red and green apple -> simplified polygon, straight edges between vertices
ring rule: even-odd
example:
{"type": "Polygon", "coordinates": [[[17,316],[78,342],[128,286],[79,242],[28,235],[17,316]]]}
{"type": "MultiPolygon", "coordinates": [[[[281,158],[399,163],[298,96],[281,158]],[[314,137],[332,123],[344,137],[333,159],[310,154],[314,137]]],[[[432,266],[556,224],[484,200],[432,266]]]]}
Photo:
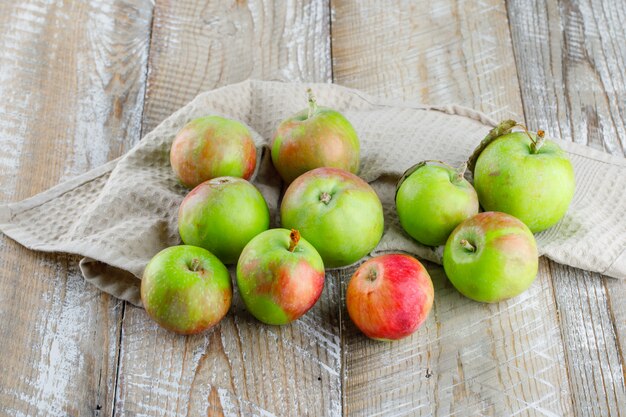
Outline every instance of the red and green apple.
{"type": "Polygon", "coordinates": [[[267,324],[278,325],[286,324],[297,319],[303,315],[316,303],[322,292],[325,274],[323,261],[313,246],[300,236],[297,230],[271,229],[260,234],[250,241],[243,251],[237,265],[237,283],[239,291],[248,311],[259,320],[267,324]]]}
{"type": "Polygon", "coordinates": [[[309,108],[293,115],[280,124],[274,137],[271,149],[271,155],[273,163],[280,175],[286,183],[290,183],[303,173],[321,167],[331,167],[340,168],[356,174],[359,167],[359,159],[360,145],[356,132],[348,120],[338,111],[324,107],[318,107],[310,89],[309,90],[309,108]]]}
{"type": "Polygon", "coordinates": [[[520,220],[510,215],[499,212],[484,212],[471,217],[457,226],[450,236],[444,248],[443,263],[446,274],[452,284],[465,296],[474,300],[489,303],[500,301],[517,296],[529,288],[536,276],[538,268],[538,253],[535,239],[529,228],[520,220]]]}
{"type": "Polygon", "coordinates": [[[324,167],[316,169],[305,173],[292,182],[286,191],[281,204],[281,219],[283,227],[299,230],[303,237],[315,247],[320,254],[326,266],[332,268],[344,266],[354,263],[374,249],[382,237],[384,224],[383,209],[377,194],[367,183],[357,176],[341,169],[324,167]]]}
{"type": "Polygon", "coordinates": [[[178,223],[180,236],[185,244],[202,247],[210,251],[226,264],[236,263],[241,252],[247,243],[258,234],[268,229],[270,220],[268,207],[263,197],[256,187],[244,179],[232,177],[219,177],[207,181],[199,185],[188,194],[180,205],[178,216],[178,223]]]}
{"type": "Polygon", "coordinates": [[[217,324],[227,313],[231,304],[232,294],[232,286],[229,272],[219,259],[205,249],[193,246],[181,245],[166,248],[153,257],[144,269],[140,292],[143,305],[148,315],[162,327],[181,334],[195,334],[209,329],[217,324]]]}
{"type": "Polygon", "coordinates": [[[248,179],[252,176],[256,165],[256,149],[249,129],[243,124],[237,121],[218,116],[205,116],[193,120],[187,124],[179,131],[174,140],[170,152],[170,162],[175,174],[183,185],[192,188],[205,181],[217,177],[230,176],[248,179]]]}

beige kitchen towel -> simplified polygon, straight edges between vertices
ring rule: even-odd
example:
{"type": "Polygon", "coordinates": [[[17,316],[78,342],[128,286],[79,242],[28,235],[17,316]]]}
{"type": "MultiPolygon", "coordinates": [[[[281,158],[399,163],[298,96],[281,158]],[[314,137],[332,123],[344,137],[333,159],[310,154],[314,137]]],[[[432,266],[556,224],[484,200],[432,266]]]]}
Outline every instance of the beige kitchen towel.
{"type": "MultiPolygon", "coordinates": [[[[272,227],[279,227],[278,206],[282,184],[271,164],[268,146],[279,121],[306,107],[306,89],[311,86],[319,104],[339,110],[352,122],[362,143],[360,176],[371,183],[381,198],[385,209],[385,233],[374,253],[403,251],[433,262],[441,263],[442,248],[430,248],[417,244],[402,231],[397,220],[394,203],[395,182],[406,169],[420,160],[437,159],[457,165],[468,159],[474,148],[496,122],[480,112],[457,106],[429,106],[376,99],[358,91],[329,84],[292,84],[275,82],[247,81],[204,93],[169,117],[123,157],[24,201],[0,206],[0,230],[24,246],[36,250],[81,254],[80,268],[86,279],[103,290],[139,306],[139,279],[147,262],[161,249],[181,243],[177,230],[177,208],[188,190],[179,185],[169,166],[170,145],[178,130],[191,119],[210,114],[217,114],[242,121],[250,128],[259,151],[259,163],[253,181],[265,196],[272,213],[272,227]]],[[[618,278],[626,278],[626,159],[616,157],[559,139],[558,144],[569,153],[574,167],[577,183],[575,196],[567,216],[555,227],[536,235],[541,253],[558,262],[618,278]]]]}

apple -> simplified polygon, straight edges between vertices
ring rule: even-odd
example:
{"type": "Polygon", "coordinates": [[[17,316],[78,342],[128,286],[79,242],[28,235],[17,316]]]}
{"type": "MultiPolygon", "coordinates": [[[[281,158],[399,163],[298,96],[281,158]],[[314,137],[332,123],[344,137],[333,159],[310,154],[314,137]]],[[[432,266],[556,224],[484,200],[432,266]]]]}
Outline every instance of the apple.
{"type": "Polygon", "coordinates": [[[348,313],[352,321],[367,337],[378,340],[389,341],[404,338],[415,332],[426,319],[432,307],[434,295],[433,285],[430,276],[422,264],[411,256],[400,254],[389,254],[372,258],[362,264],[355,272],[351,278],[346,291],[346,302],[348,313]]]}
{"type": "Polygon", "coordinates": [[[479,207],[477,194],[471,184],[464,178],[465,164],[458,171],[443,162],[430,160],[421,162],[407,170],[398,184],[395,200],[397,212],[401,226],[409,235],[422,244],[430,246],[443,245],[454,228],[464,220],[478,213],[479,207]],[[444,166],[433,165],[435,162],[444,166]]]}
{"type": "Polygon", "coordinates": [[[283,121],[279,126],[273,140],[271,151],[272,160],[275,167],[285,182],[290,183],[296,178],[307,171],[320,167],[334,167],[343,169],[356,174],[359,167],[359,158],[360,146],[356,132],[348,120],[340,113],[332,109],[324,107],[318,107],[310,89],[309,90],[309,107],[283,121]]]}
{"type": "Polygon", "coordinates": [[[280,209],[282,225],[286,228],[299,230],[303,237],[317,249],[327,267],[335,268],[352,264],[375,248],[382,236],[384,223],[383,210],[380,200],[375,192],[365,181],[353,174],[340,169],[326,167],[313,170],[301,175],[289,186],[284,195],[280,209]]]}
{"type": "Polygon", "coordinates": [[[181,334],[195,334],[209,329],[217,324],[226,314],[230,308],[232,297],[232,286],[229,272],[219,259],[205,249],[192,246],[181,245],[166,248],[153,257],[144,269],[140,292],[143,305],[148,315],[162,327],[181,334]]]}
{"type": "Polygon", "coordinates": [[[231,264],[236,262],[245,245],[255,236],[269,228],[270,217],[268,207],[262,195],[254,186],[244,179],[232,177],[219,177],[200,184],[187,195],[179,207],[178,220],[179,233],[184,243],[205,248],[214,254],[225,264],[231,264]]]}
{"type": "MultiPolygon", "coordinates": [[[[474,184],[481,204],[486,211],[501,211],[512,215],[523,221],[533,233],[547,229],[557,223],[565,214],[574,195],[575,183],[573,168],[565,152],[555,142],[545,139],[542,131],[532,134],[528,132],[513,132],[509,129],[502,135],[496,137],[480,151],[477,157],[474,170],[474,184]]],[[[514,121],[506,121],[510,124],[514,121]]]]}
{"type": "Polygon", "coordinates": [[[444,248],[443,263],[446,275],[457,290],[467,297],[477,301],[491,303],[517,296],[530,287],[536,276],[538,268],[538,255],[536,243],[533,234],[523,222],[512,216],[501,212],[482,212],[464,221],[452,232],[444,248]]]}
{"type": "Polygon", "coordinates": [[[250,241],[242,253],[237,265],[237,283],[239,291],[248,311],[259,320],[267,324],[280,325],[290,323],[305,314],[318,300],[323,289],[325,273],[322,259],[313,246],[301,237],[297,230],[271,229],[260,234],[250,241]]]}
{"type": "Polygon", "coordinates": [[[256,164],[256,149],[249,129],[243,124],[237,121],[218,116],[205,116],[193,120],[187,124],[179,131],[174,140],[170,152],[170,163],[175,174],[183,185],[192,188],[205,181],[216,177],[231,176],[249,179],[253,174],[256,164]]]}

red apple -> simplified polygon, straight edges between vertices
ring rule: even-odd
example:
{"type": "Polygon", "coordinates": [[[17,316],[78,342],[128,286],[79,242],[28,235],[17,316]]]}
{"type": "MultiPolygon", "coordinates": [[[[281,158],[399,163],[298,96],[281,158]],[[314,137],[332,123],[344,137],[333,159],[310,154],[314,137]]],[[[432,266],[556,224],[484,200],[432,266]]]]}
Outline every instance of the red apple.
{"type": "Polygon", "coordinates": [[[302,175],[292,183],[286,191],[281,204],[281,219],[283,227],[298,230],[319,252],[326,266],[334,268],[352,264],[374,249],[382,237],[384,225],[383,209],[377,194],[367,183],[357,176],[343,170],[334,168],[318,168],[302,175]]]}
{"type": "Polygon", "coordinates": [[[174,172],[184,186],[192,188],[205,181],[217,177],[230,176],[248,179],[252,176],[256,163],[256,149],[249,130],[245,125],[237,121],[217,116],[206,116],[191,121],[178,133],[173,142],[170,153],[170,162],[174,172]]]}
{"type": "Polygon", "coordinates": [[[215,256],[205,249],[192,246],[182,245],[167,248],[155,255],[145,268],[141,284],[141,299],[148,315],[162,327],[181,334],[195,334],[209,329],[215,325],[225,316],[231,304],[232,294],[232,286],[228,270],[215,256]]]}
{"type": "Polygon", "coordinates": [[[340,113],[330,108],[318,107],[309,88],[309,108],[301,111],[282,122],[279,126],[273,140],[271,155],[273,163],[283,180],[289,183],[302,174],[318,167],[333,167],[342,169],[356,174],[359,167],[359,154],[360,146],[356,132],[348,120],[340,113]]]}
{"type": "Polygon", "coordinates": [[[313,246],[301,238],[297,230],[272,229],[262,233],[251,240],[242,253],[237,266],[237,283],[240,294],[249,312],[259,320],[268,324],[279,325],[286,324],[301,317],[313,306],[320,296],[324,285],[324,266],[321,258],[313,246]]]}
{"type": "Polygon", "coordinates": [[[430,276],[422,264],[414,258],[404,254],[390,254],[372,258],[361,265],[355,272],[348,285],[346,295],[346,303],[349,316],[356,326],[367,336],[373,339],[387,341],[401,339],[415,332],[426,319],[432,307],[434,295],[433,285],[430,276]]]}

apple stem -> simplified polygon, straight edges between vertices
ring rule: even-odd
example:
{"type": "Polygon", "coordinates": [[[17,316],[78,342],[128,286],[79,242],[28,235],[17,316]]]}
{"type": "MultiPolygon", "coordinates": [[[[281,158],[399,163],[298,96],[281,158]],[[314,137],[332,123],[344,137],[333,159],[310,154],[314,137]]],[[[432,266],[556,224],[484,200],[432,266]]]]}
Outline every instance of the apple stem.
{"type": "Polygon", "coordinates": [[[317,110],[317,105],[316,100],[311,88],[307,88],[308,102],[309,107],[308,112],[308,118],[311,118],[317,110]]]}
{"type": "Polygon", "coordinates": [[[462,163],[456,171],[457,173],[456,182],[460,181],[463,179],[469,163],[465,162],[463,163],[462,163]]]}
{"type": "Polygon", "coordinates": [[[195,272],[199,270],[200,268],[200,260],[196,258],[194,258],[191,262],[190,266],[189,266],[191,271],[195,272]]]}
{"type": "Polygon", "coordinates": [[[461,246],[465,249],[471,252],[475,252],[476,248],[470,242],[465,239],[462,239],[460,242],[461,246]]]}
{"type": "Polygon", "coordinates": [[[331,195],[327,192],[324,192],[320,195],[319,200],[322,202],[327,205],[331,200],[332,199],[331,195]]]}
{"type": "Polygon", "coordinates": [[[531,147],[531,153],[536,154],[543,145],[545,140],[545,131],[541,130],[536,131],[537,139],[533,138],[525,125],[519,123],[515,126],[522,128],[532,142],[531,147]]]}
{"type": "Polygon", "coordinates": [[[539,130],[536,132],[538,139],[531,145],[531,149],[532,153],[537,153],[539,150],[543,145],[545,141],[545,133],[543,130],[539,130]]]}
{"type": "Polygon", "coordinates": [[[298,244],[300,239],[300,234],[298,230],[292,229],[290,235],[290,241],[289,252],[293,252],[298,244]]]}
{"type": "Polygon", "coordinates": [[[376,268],[371,268],[368,273],[367,278],[368,280],[372,282],[376,280],[378,275],[376,268]]]}

